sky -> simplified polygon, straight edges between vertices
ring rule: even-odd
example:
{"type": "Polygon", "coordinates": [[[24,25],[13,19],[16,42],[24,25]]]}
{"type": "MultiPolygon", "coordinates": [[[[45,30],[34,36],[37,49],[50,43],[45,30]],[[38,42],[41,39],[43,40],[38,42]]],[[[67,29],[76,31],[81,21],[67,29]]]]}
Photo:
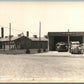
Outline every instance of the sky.
{"type": "MultiPolygon", "coordinates": [[[[37,35],[38,37],[39,33],[39,23],[41,20],[41,36],[43,36],[47,34],[49,32],[67,32],[68,30],[68,29],[73,32],[76,31],[84,31],[84,1],[63,1],[65,2],[61,1],[35,1],[37,2],[33,1],[32,2],[26,1],[27,2],[23,1],[13,1],[15,2],[11,1],[0,1],[0,27],[4,27],[5,36],[9,35],[9,24],[11,21],[11,30],[12,28],[11,33],[12,35],[17,36],[17,34],[19,34],[23,32],[24,34],[25,35],[26,35],[26,31],[29,31],[29,36],[32,37],[33,35],[37,35]]],[[[1,30],[0,33],[1,35],[1,30]]]]}

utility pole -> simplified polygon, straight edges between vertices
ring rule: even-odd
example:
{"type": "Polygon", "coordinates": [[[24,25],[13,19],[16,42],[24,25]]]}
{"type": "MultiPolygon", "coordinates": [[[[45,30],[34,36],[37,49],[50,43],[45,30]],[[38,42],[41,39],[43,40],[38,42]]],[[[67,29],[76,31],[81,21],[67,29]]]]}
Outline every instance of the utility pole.
{"type": "Polygon", "coordinates": [[[9,50],[11,50],[11,23],[9,23],[9,50]]]}
{"type": "Polygon", "coordinates": [[[41,51],[40,47],[41,49],[41,22],[39,22],[39,48],[38,52],[40,53],[41,51]]]}
{"type": "Polygon", "coordinates": [[[70,42],[70,37],[69,28],[68,30],[68,50],[69,52],[70,42]]]}
{"type": "Polygon", "coordinates": [[[39,41],[41,41],[41,22],[39,22],[39,41]]]}

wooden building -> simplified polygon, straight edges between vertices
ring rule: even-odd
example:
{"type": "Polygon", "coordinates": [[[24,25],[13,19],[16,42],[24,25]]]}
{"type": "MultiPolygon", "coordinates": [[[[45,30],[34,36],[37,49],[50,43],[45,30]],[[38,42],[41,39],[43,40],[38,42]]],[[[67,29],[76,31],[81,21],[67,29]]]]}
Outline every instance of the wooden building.
{"type": "Polygon", "coordinates": [[[11,37],[11,41],[9,43],[9,38],[8,37],[4,38],[2,38],[0,39],[1,45],[1,49],[9,49],[10,46],[10,49],[26,49],[31,47],[31,40],[28,38],[24,36],[18,36],[16,37],[11,37]]]}
{"type": "Polygon", "coordinates": [[[44,49],[48,49],[48,39],[44,37],[43,36],[39,42],[39,38],[37,37],[38,38],[32,37],[30,38],[32,42],[31,45],[31,49],[40,49],[38,48],[44,49]]]}
{"type": "Polygon", "coordinates": [[[41,38],[41,41],[39,41],[39,38],[37,38],[31,37],[31,38],[24,36],[19,36],[15,37],[11,37],[11,41],[10,42],[8,37],[2,38],[0,40],[0,49],[6,49],[4,50],[8,49],[6,50],[11,49],[40,49],[38,48],[47,49],[48,47],[48,39],[44,38],[46,37],[41,38]]]}

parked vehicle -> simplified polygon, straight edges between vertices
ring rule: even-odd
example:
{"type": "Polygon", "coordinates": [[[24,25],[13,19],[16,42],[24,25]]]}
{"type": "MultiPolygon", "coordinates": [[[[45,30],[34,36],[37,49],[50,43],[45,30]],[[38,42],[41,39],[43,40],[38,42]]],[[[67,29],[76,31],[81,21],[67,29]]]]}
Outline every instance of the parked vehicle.
{"type": "Polygon", "coordinates": [[[56,50],[59,52],[67,52],[68,51],[68,47],[66,43],[64,42],[60,42],[56,44],[56,50]]]}
{"type": "Polygon", "coordinates": [[[84,54],[84,43],[82,43],[81,46],[81,53],[84,54]]]}
{"type": "Polygon", "coordinates": [[[71,42],[70,47],[70,52],[73,54],[81,54],[81,46],[79,41],[73,41],[75,42],[71,42]]]}

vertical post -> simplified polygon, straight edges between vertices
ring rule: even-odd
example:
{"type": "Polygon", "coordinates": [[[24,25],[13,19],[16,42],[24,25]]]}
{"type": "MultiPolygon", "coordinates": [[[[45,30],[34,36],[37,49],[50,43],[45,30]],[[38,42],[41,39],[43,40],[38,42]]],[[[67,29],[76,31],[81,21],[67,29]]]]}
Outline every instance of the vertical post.
{"type": "Polygon", "coordinates": [[[42,47],[40,47],[41,41],[41,22],[39,22],[39,50],[38,51],[40,54],[41,50],[40,48],[42,47]]]}
{"type": "Polygon", "coordinates": [[[9,51],[11,48],[11,23],[9,23],[9,51]]]}
{"type": "Polygon", "coordinates": [[[5,28],[1,27],[1,38],[4,38],[4,29],[5,28]]]}
{"type": "Polygon", "coordinates": [[[25,36],[29,37],[29,31],[27,31],[27,35],[25,36]]]}
{"type": "Polygon", "coordinates": [[[39,41],[41,41],[41,22],[39,22],[39,41]]]}
{"type": "Polygon", "coordinates": [[[69,28],[68,30],[68,50],[69,52],[70,43],[70,39],[69,28]]]}

